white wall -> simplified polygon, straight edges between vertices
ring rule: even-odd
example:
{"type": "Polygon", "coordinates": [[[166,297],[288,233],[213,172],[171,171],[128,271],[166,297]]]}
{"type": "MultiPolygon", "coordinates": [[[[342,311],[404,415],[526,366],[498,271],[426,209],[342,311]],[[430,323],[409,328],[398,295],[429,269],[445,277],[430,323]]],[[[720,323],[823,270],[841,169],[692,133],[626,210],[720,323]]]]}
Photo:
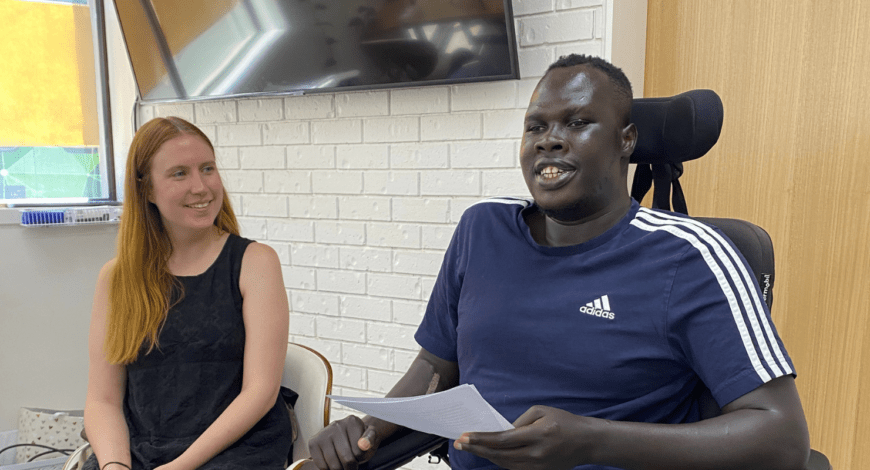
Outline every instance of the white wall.
{"type": "Polygon", "coordinates": [[[17,429],[17,411],[22,406],[62,409],[82,409],[86,392],[87,352],[86,344],[92,297],[99,268],[113,256],[117,226],[41,227],[24,228],[18,225],[0,224],[0,279],[0,408],[0,430],[17,429]]]}
{"type": "Polygon", "coordinates": [[[606,2],[607,17],[612,19],[610,33],[605,35],[605,57],[621,68],[630,80],[635,97],[643,97],[644,84],[647,18],[647,0],[619,0],[606,2]]]}

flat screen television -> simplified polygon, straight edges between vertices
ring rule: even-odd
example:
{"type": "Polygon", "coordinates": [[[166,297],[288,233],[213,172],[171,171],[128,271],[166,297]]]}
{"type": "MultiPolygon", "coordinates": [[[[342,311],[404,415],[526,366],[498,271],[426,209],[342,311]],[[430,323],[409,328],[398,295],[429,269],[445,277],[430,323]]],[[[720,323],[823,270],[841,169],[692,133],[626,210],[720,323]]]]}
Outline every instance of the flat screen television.
{"type": "Polygon", "coordinates": [[[141,102],[157,102],[251,96],[266,94],[295,94],[512,79],[519,78],[511,0],[114,0],[141,102]]]}

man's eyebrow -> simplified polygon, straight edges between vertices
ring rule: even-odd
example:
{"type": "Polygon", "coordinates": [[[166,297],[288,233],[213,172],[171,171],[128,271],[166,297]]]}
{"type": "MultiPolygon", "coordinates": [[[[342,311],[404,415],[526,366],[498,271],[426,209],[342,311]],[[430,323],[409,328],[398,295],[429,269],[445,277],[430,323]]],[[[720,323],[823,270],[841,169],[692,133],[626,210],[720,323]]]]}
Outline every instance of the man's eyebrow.
{"type": "MultiPolygon", "coordinates": [[[[589,106],[581,105],[566,109],[563,115],[572,116],[579,114],[582,114],[589,111],[589,106]]],[[[540,110],[536,110],[536,111],[526,114],[523,121],[539,121],[543,120],[542,116],[544,113],[540,110]]]]}
{"type": "Polygon", "coordinates": [[[527,113],[524,117],[524,121],[539,121],[541,120],[540,116],[540,112],[534,112],[530,113],[527,113]]]}
{"type": "Polygon", "coordinates": [[[590,106],[586,105],[578,105],[568,110],[567,114],[570,115],[582,114],[586,112],[590,109],[590,106]]]}

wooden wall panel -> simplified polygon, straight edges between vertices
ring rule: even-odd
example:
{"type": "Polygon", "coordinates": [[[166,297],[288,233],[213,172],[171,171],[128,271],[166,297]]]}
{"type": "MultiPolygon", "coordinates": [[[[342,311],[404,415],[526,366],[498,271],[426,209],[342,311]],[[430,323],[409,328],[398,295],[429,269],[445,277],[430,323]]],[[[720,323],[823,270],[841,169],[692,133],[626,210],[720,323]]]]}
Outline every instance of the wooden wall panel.
{"type": "Polygon", "coordinates": [[[775,0],[760,2],[744,0],[649,0],[645,96],[665,96],[696,88],[712,88],[724,99],[725,121],[719,144],[704,158],[687,164],[682,180],[691,215],[733,217],[751,220],[770,232],[776,247],[777,276],[773,317],[799,372],[797,382],[810,427],[813,447],[827,454],[836,470],[862,470],[870,467],[870,188],[870,89],[870,1],[775,0]]]}

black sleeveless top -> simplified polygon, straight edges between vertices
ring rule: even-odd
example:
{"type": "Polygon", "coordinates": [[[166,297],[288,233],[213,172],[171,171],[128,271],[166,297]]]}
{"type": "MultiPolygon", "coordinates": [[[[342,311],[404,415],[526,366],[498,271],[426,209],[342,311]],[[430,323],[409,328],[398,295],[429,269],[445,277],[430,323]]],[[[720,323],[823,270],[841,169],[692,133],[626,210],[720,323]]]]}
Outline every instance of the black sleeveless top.
{"type": "MultiPolygon", "coordinates": [[[[209,269],[198,276],[178,276],[184,288],[184,298],[170,309],[156,347],[147,355],[143,349],[136,361],[127,366],[127,382],[124,410],[130,433],[133,470],[150,469],[173,460],[191,445],[217,418],[241,391],[245,332],[242,315],[242,298],[239,287],[242,258],[247,247],[252,241],[231,234],[218,257],[209,269]]],[[[284,469],[291,449],[291,425],[283,399],[279,395],[274,406],[254,427],[236,442],[200,468],[221,470],[284,469]]]]}

